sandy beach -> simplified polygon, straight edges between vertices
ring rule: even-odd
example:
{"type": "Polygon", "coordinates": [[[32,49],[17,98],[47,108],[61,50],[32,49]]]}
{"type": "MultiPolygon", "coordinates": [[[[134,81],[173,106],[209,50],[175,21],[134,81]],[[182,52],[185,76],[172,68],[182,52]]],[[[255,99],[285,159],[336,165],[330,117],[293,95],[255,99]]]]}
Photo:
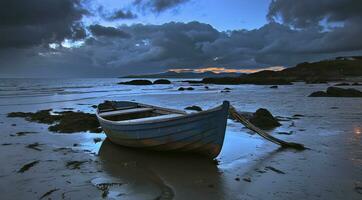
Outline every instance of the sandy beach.
{"type": "MultiPolygon", "coordinates": [[[[3,79],[0,83],[0,125],[1,129],[0,156],[0,189],[1,199],[181,199],[343,199],[357,200],[362,198],[362,102],[360,98],[308,98],[309,93],[327,88],[329,84],[310,84],[298,83],[280,86],[276,89],[269,89],[270,86],[240,85],[229,86],[221,85],[210,85],[208,90],[202,85],[191,85],[173,79],[171,85],[129,86],[116,84],[121,79],[71,79],[65,80],[3,79]],[[221,154],[216,158],[217,162],[195,155],[161,153],[125,148],[112,144],[103,133],[92,133],[86,132],[67,134],[49,132],[48,125],[27,121],[22,118],[7,118],[9,112],[34,112],[45,109],[56,111],[70,110],[95,113],[93,106],[105,100],[121,100],[134,101],[178,109],[183,109],[188,106],[196,105],[206,109],[219,105],[224,100],[229,100],[238,110],[252,112],[260,108],[266,108],[281,119],[282,126],[270,131],[274,136],[290,141],[302,143],[311,150],[302,151],[284,150],[252,133],[236,122],[228,120],[226,136],[221,154]],[[177,91],[180,86],[193,87],[194,91],[177,91]],[[227,93],[220,93],[226,87],[232,89],[227,93]],[[286,132],[291,135],[277,133],[286,132]]],[[[361,85],[354,88],[361,90],[361,85]]]]}

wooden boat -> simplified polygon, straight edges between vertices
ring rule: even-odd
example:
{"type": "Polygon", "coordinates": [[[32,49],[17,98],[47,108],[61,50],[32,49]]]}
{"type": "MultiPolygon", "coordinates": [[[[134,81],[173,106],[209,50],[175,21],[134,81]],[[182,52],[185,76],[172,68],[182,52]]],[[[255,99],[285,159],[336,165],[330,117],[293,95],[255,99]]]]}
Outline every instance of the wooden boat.
{"type": "Polygon", "coordinates": [[[183,111],[159,107],[132,102],[119,101],[121,102],[107,102],[99,105],[96,114],[100,124],[110,141],[119,145],[130,147],[144,148],[159,151],[167,151],[190,152],[204,154],[212,158],[216,157],[220,153],[224,139],[229,106],[229,102],[224,101],[222,105],[212,109],[199,112],[187,113],[183,111]]]}

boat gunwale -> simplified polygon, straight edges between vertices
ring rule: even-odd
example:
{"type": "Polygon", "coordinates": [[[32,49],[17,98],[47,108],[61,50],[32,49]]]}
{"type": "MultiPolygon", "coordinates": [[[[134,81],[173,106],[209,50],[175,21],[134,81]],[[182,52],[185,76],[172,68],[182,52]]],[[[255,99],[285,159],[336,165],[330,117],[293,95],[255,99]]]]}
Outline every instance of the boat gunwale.
{"type": "Polygon", "coordinates": [[[224,103],[216,107],[206,110],[198,112],[191,113],[187,113],[183,111],[179,110],[166,108],[160,107],[144,104],[139,103],[140,106],[149,107],[162,110],[171,112],[175,112],[184,114],[183,116],[179,116],[171,118],[161,119],[146,121],[133,122],[119,121],[114,121],[105,119],[99,115],[99,111],[97,107],[96,115],[99,121],[105,123],[120,126],[138,125],[149,124],[164,122],[173,121],[196,116],[199,116],[222,110],[224,108],[226,100],[224,103]]]}

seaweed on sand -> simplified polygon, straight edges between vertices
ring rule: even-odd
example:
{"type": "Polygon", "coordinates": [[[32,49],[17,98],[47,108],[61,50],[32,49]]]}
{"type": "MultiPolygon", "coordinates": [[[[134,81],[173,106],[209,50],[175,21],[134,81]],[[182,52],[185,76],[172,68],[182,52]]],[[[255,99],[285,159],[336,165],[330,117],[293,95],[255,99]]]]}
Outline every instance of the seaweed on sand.
{"type": "Polygon", "coordinates": [[[60,190],[56,188],[51,190],[50,190],[44,194],[39,198],[40,200],[50,195],[54,192],[60,190]]]}
{"type": "Polygon", "coordinates": [[[39,160],[38,160],[31,162],[24,165],[18,170],[18,173],[23,173],[27,171],[34,166],[39,163],[39,160]]]}
{"type": "Polygon", "coordinates": [[[40,144],[36,142],[37,143],[30,144],[25,147],[28,148],[39,151],[42,151],[42,149],[38,148],[40,145],[40,144]]]}
{"type": "Polygon", "coordinates": [[[8,117],[20,117],[24,118],[28,121],[52,125],[48,129],[53,132],[70,133],[87,131],[99,133],[101,130],[99,123],[96,117],[96,115],[88,113],[68,111],[58,112],[55,114],[51,114],[51,109],[46,110],[41,110],[34,113],[28,112],[16,112],[8,113],[8,117]]]}
{"type": "Polygon", "coordinates": [[[66,163],[66,167],[70,169],[80,169],[80,166],[85,163],[89,161],[69,161],[66,163]]]}
{"type": "Polygon", "coordinates": [[[273,171],[279,174],[284,174],[286,173],[282,171],[271,166],[269,166],[265,167],[265,168],[273,171]]]}

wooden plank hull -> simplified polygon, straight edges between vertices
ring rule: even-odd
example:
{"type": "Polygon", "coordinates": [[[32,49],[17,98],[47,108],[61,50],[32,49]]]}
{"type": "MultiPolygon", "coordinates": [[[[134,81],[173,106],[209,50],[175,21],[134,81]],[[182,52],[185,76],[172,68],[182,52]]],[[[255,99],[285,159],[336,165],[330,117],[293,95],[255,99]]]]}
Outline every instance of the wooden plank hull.
{"type": "Polygon", "coordinates": [[[105,120],[97,115],[101,125],[108,138],[114,143],[124,146],[131,147],[144,148],[157,151],[172,151],[191,152],[204,154],[214,158],[220,153],[224,140],[229,104],[230,103],[225,101],[222,105],[216,108],[196,113],[193,113],[160,122],[147,123],[127,125],[105,120]]]}

